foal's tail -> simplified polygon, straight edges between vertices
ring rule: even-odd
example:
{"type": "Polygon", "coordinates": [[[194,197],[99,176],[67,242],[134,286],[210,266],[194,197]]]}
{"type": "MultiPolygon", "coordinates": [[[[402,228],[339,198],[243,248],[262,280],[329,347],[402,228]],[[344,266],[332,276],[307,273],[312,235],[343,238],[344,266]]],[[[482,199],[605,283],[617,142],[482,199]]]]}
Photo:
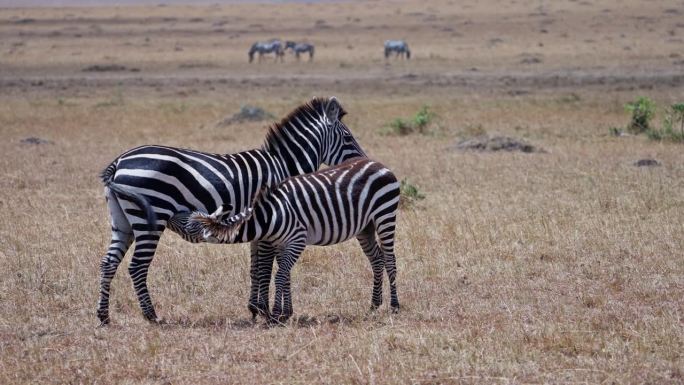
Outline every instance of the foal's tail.
{"type": "Polygon", "coordinates": [[[191,214],[187,223],[188,231],[199,232],[206,241],[216,243],[234,243],[239,232],[242,228],[251,218],[255,209],[261,200],[272,191],[270,187],[265,186],[256,192],[249,207],[239,213],[227,218],[224,217],[234,208],[230,205],[222,205],[214,212],[210,214],[203,212],[196,211],[191,214]]]}

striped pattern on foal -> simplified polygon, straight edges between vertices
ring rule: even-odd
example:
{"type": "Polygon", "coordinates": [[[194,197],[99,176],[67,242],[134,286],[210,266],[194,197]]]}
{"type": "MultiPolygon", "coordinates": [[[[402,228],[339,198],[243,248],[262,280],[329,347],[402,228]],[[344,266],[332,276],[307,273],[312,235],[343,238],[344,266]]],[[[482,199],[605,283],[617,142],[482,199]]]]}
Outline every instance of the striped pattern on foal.
{"type": "MultiPolygon", "coordinates": [[[[111,281],[128,248],[135,240],[135,247],[129,270],[138,300],[145,318],[156,322],[157,318],[147,287],[147,274],[161,235],[167,227],[189,242],[205,242],[201,234],[186,231],[188,217],[192,211],[198,210],[211,212],[220,207],[233,209],[235,214],[250,206],[252,198],[265,185],[274,185],[288,177],[313,172],[323,164],[336,165],[347,159],[365,155],[341,119],[345,113],[335,98],[325,99],[314,98],[311,102],[300,106],[278,124],[270,128],[262,148],[228,155],[212,154],[193,150],[162,146],[148,145],[132,149],[119,156],[102,173],[112,228],[110,248],[101,261],[101,278],[98,316],[103,325],[109,322],[109,301],[111,281]]],[[[254,255],[250,274],[256,275],[256,256],[254,255]]],[[[250,302],[256,302],[257,294],[255,286],[252,291],[250,302]]]]}
{"type": "Polygon", "coordinates": [[[290,272],[306,245],[332,245],[356,237],[370,262],[373,274],[372,308],[377,308],[382,302],[382,281],[383,269],[387,271],[390,287],[391,307],[396,310],[399,306],[396,288],[396,267],[394,251],[394,243],[396,216],[400,193],[399,184],[394,174],[380,163],[364,158],[348,161],[338,166],[310,174],[289,178],[276,187],[264,190],[253,202],[253,207],[235,216],[227,216],[221,207],[213,213],[196,212],[191,215],[188,225],[194,232],[201,232],[206,239],[214,242],[225,243],[247,242],[259,240],[258,261],[259,298],[258,307],[264,313],[268,312],[268,290],[274,257],[279,264],[275,279],[275,299],[271,319],[282,322],[291,316],[290,272]]]}

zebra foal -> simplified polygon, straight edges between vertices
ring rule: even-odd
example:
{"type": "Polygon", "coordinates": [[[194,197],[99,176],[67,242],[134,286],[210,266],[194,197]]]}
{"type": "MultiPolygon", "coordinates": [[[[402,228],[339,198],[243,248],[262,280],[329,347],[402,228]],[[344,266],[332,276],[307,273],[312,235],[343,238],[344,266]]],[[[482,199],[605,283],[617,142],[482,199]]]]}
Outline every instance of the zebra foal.
{"type": "Polygon", "coordinates": [[[219,243],[238,243],[258,240],[260,249],[258,256],[258,284],[260,307],[268,309],[268,293],[274,257],[278,264],[275,280],[275,302],[269,320],[273,322],[285,322],[292,314],[292,304],[290,290],[290,272],[306,245],[332,245],[356,237],[370,262],[373,273],[372,310],[382,304],[382,290],[383,268],[387,271],[390,288],[390,305],[395,312],[399,307],[396,285],[396,268],[394,245],[396,216],[399,199],[399,184],[394,174],[380,163],[364,158],[348,160],[338,166],[310,174],[289,178],[275,187],[264,189],[252,202],[252,206],[238,214],[224,219],[228,210],[220,208],[211,214],[204,212],[193,212],[188,222],[188,231],[202,234],[207,241],[219,243]]]}
{"type": "MultiPolygon", "coordinates": [[[[206,242],[202,236],[185,230],[190,213],[197,210],[211,212],[220,207],[232,206],[236,213],[250,206],[250,199],[265,185],[273,185],[291,176],[313,172],[323,164],[336,165],[348,159],[365,155],[360,146],[341,120],[345,113],[335,98],[325,99],[314,98],[311,102],[300,106],[279,123],[271,127],[261,148],[234,154],[213,154],[173,147],[149,145],[132,149],[117,157],[102,173],[111,224],[111,239],[108,251],[101,259],[100,296],[97,313],[102,325],[109,323],[109,303],[111,282],[122,259],[134,241],[136,246],[128,269],[144,317],[153,322],[158,320],[147,286],[147,273],[162,234],[167,227],[191,243],[206,242]]],[[[249,309],[256,316],[258,293],[254,285],[250,296],[249,309]]],[[[250,276],[256,277],[256,255],[260,245],[253,243],[250,276]]]]}

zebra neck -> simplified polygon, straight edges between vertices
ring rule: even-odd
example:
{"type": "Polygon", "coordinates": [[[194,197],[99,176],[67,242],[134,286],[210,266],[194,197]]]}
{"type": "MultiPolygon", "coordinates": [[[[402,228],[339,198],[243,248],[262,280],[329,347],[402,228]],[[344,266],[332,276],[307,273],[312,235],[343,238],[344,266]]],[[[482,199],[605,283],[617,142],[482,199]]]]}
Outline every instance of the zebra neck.
{"type": "Polygon", "coordinates": [[[239,229],[235,237],[235,243],[239,243],[250,242],[262,239],[270,227],[270,223],[269,219],[274,217],[273,207],[267,204],[265,205],[260,204],[259,207],[254,207],[254,213],[239,229]]]}
{"type": "Polygon", "coordinates": [[[278,141],[272,141],[264,146],[266,151],[271,154],[274,159],[278,164],[278,169],[283,170],[283,179],[294,176],[311,173],[317,170],[322,163],[322,155],[320,150],[314,147],[302,139],[301,142],[296,142],[290,138],[278,137],[278,141]]]}
{"type": "Polygon", "coordinates": [[[262,149],[269,153],[279,160],[288,177],[314,172],[319,168],[325,155],[326,138],[324,117],[317,112],[320,108],[316,106],[302,106],[281,122],[270,129],[262,149]]]}

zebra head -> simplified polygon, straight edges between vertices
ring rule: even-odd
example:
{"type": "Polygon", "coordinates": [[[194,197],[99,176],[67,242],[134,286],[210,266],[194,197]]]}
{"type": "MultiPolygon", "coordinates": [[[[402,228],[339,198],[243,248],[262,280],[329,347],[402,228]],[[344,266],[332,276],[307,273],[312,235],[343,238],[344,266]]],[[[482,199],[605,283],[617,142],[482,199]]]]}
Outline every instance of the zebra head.
{"type": "Polygon", "coordinates": [[[345,113],[336,98],[332,97],[328,99],[314,97],[310,102],[302,105],[296,109],[280,122],[272,126],[268,132],[262,149],[274,155],[279,159],[289,176],[299,175],[316,171],[322,164],[337,165],[351,158],[360,157],[365,157],[365,153],[352,135],[350,131],[341,120],[345,113]]]}
{"type": "Polygon", "coordinates": [[[342,121],[342,117],[347,114],[333,95],[324,105],[323,113],[326,129],[325,142],[325,147],[323,153],[323,163],[333,166],[340,164],[349,159],[359,157],[366,157],[366,154],[351,133],[348,127],[342,121]]]}

